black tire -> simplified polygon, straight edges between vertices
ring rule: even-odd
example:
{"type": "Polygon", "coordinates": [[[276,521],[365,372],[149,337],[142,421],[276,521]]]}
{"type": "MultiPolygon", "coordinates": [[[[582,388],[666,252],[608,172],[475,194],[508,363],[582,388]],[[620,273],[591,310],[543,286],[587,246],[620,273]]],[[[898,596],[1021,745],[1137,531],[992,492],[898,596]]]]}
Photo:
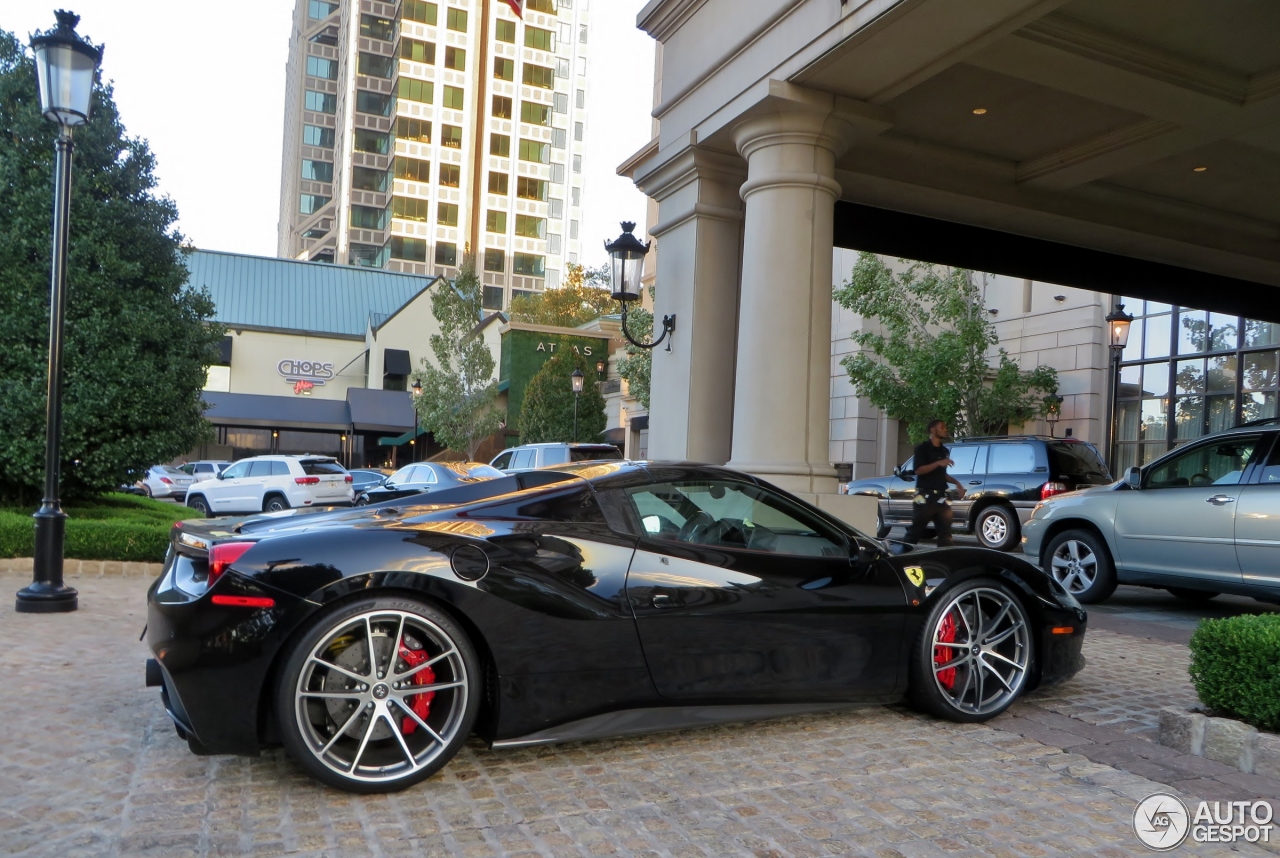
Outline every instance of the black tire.
{"type": "Polygon", "coordinates": [[[993,504],[982,509],[974,519],[973,533],[983,547],[1001,551],[1009,550],[1019,543],[1020,533],[1018,518],[1012,509],[1001,504],[993,504]]]}
{"type": "Polygon", "coordinates": [[[153,496],[152,490],[144,482],[141,489],[141,493],[148,498],[152,498],[153,496]]]}
{"type": "Polygon", "coordinates": [[[1098,536],[1087,530],[1074,529],[1064,531],[1054,536],[1045,547],[1041,560],[1042,568],[1080,602],[1088,604],[1101,603],[1111,596],[1117,585],[1113,562],[1106,546],[1098,536]]]}
{"type": "Polygon", "coordinates": [[[291,508],[286,498],[279,494],[271,494],[264,497],[263,508],[263,512],[275,512],[287,510],[291,508]]]}
{"type": "Polygon", "coordinates": [[[1179,599],[1194,603],[1200,603],[1207,602],[1221,594],[1218,592],[1175,587],[1167,587],[1166,590],[1172,595],[1179,599]]]}
{"type": "Polygon", "coordinates": [[[881,510],[878,505],[877,510],[877,528],[876,535],[877,539],[883,539],[888,536],[892,529],[891,525],[886,524],[881,510]]]}
{"type": "Polygon", "coordinates": [[[968,723],[987,721],[1005,711],[1022,693],[1034,666],[1035,638],[1025,606],[1008,586],[989,577],[965,580],[938,596],[918,635],[909,658],[909,701],[918,709],[944,719],[968,723]],[[984,621],[979,625],[975,621],[979,611],[984,621]],[[978,628],[980,637],[973,637],[970,630],[978,628]]]}
{"type": "Polygon", "coordinates": [[[194,511],[202,518],[207,518],[213,516],[207,501],[202,495],[189,496],[186,500],[186,506],[194,511]]]}
{"type": "Polygon", "coordinates": [[[403,596],[374,596],[340,604],[314,618],[292,639],[284,655],[273,702],[282,742],[289,755],[317,780],[342,790],[365,794],[399,791],[430,777],[447,763],[465,743],[477,718],[483,687],[482,666],[470,639],[447,614],[425,603],[403,596]],[[425,676],[433,691],[431,699],[422,704],[422,696],[409,691],[423,684],[409,681],[393,682],[395,676],[425,676]],[[408,653],[422,653],[417,673],[408,653]],[[329,695],[319,698],[308,696],[309,691],[329,695]],[[395,660],[383,661],[396,651],[395,660]],[[367,682],[356,684],[357,675],[367,682]]]}

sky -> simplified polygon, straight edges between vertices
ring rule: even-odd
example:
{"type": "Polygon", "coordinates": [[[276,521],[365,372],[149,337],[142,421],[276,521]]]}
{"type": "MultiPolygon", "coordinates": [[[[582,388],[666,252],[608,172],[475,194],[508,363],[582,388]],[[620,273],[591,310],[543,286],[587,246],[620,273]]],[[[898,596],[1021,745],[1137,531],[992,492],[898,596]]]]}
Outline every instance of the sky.
{"type": "MultiPolygon", "coordinates": [[[[178,229],[199,248],[269,256],[276,255],[286,64],[294,0],[219,0],[218,4],[168,0],[75,0],[49,5],[29,0],[0,1],[0,28],[15,33],[25,43],[30,33],[55,26],[53,9],[68,6],[82,18],[76,31],[104,47],[103,75],[114,83],[116,101],[128,134],[146,139],[156,157],[159,192],[174,198],[180,214],[178,229]]],[[[617,237],[622,219],[646,224],[645,199],[628,180],[616,176],[616,167],[650,140],[654,42],[634,25],[645,0],[592,0],[590,14],[587,120],[582,221],[583,263],[594,266],[606,261],[603,242],[617,237]]]]}

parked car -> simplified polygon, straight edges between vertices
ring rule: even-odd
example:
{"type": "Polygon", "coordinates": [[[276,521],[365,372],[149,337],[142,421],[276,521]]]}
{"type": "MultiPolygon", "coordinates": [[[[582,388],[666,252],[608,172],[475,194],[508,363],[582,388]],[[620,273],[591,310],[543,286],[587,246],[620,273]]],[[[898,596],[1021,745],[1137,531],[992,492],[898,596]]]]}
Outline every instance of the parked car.
{"type": "Polygon", "coordinates": [[[188,489],[186,503],[202,517],[230,513],[272,512],[315,505],[350,505],[353,499],[352,476],[331,457],[270,455],[253,457],[236,462],[213,478],[196,483],[188,489]]]}
{"type": "Polygon", "coordinates": [[[1063,681],[1080,670],[1087,615],[1067,592],[1022,557],[972,547],[940,548],[898,555],[829,514],[753,477],[721,467],[671,463],[585,462],[476,482],[422,496],[421,501],[336,511],[300,510],[227,522],[185,522],[173,529],[167,565],[148,593],[148,685],[157,685],[178,733],[196,753],[253,753],[278,742],[316,780],[354,792],[391,792],[423,780],[445,765],[474,732],[497,749],[906,699],[923,710],[959,722],[986,722],[1030,689],[1063,681]]]}
{"type": "MultiPolygon", "coordinates": [[[[1084,487],[1111,483],[1113,479],[1094,445],[1075,439],[1026,435],[958,439],[947,443],[954,464],[947,472],[966,486],[965,498],[954,501],[954,528],[973,532],[984,547],[1005,551],[1018,545],[1021,527],[1037,503],[1049,497],[1084,487]]],[[[907,460],[890,475],[849,482],[845,493],[875,496],[879,499],[878,537],[883,538],[894,525],[910,525],[916,490],[912,458],[907,460]]]]}
{"type": "Polygon", "coordinates": [[[465,484],[504,476],[503,472],[483,463],[471,462],[422,462],[409,465],[395,472],[380,485],[373,486],[358,494],[355,501],[357,505],[370,504],[421,493],[446,489],[465,484]]]}
{"type": "Polygon", "coordinates": [[[135,485],[144,496],[156,498],[170,498],[181,500],[186,496],[188,489],[195,481],[190,475],[176,468],[166,465],[156,465],[147,469],[140,477],[135,485]]]}
{"type": "Polygon", "coordinates": [[[505,450],[490,462],[491,466],[506,473],[511,473],[571,462],[590,461],[622,460],[618,447],[609,444],[589,443],[562,443],[548,442],[523,445],[505,450]]]}
{"type": "Polygon", "coordinates": [[[365,468],[361,469],[353,469],[349,471],[353,479],[352,487],[356,497],[362,492],[372,487],[380,485],[386,481],[389,476],[396,472],[391,469],[380,469],[365,468]]]}
{"type": "Polygon", "coordinates": [[[184,472],[196,478],[196,481],[212,478],[232,464],[229,460],[200,460],[185,463],[178,468],[184,472]]]}
{"type": "Polygon", "coordinates": [[[1095,603],[1107,600],[1119,583],[1163,588],[1181,598],[1198,601],[1226,592],[1280,604],[1280,419],[1257,422],[1195,440],[1140,468],[1131,468],[1123,481],[1105,487],[1056,496],[1037,506],[1024,528],[1024,551],[1081,601],[1095,603]]]}

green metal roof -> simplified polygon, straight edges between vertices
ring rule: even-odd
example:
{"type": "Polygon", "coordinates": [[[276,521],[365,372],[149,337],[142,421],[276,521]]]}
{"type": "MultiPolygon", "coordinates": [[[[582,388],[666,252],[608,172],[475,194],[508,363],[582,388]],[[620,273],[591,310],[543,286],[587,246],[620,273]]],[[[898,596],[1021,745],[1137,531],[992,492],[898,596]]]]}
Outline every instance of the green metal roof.
{"type": "Polygon", "coordinates": [[[211,251],[196,250],[188,254],[189,286],[207,288],[216,306],[215,321],[230,327],[266,328],[363,337],[371,318],[385,320],[440,278],[384,271],[377,269],[211,251]]]}

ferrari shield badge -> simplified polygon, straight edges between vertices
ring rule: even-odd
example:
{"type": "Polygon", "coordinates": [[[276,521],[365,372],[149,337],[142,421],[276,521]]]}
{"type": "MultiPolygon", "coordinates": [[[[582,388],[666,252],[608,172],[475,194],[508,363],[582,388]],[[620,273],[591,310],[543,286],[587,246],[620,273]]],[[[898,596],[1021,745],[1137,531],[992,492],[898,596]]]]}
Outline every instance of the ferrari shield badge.
{"type": "Polygon", "coordinates": [[[925,579],[925,573],[921,566],[907,566],[904,571],[909,580],[917,587],[922,586],[925,579]]]}

